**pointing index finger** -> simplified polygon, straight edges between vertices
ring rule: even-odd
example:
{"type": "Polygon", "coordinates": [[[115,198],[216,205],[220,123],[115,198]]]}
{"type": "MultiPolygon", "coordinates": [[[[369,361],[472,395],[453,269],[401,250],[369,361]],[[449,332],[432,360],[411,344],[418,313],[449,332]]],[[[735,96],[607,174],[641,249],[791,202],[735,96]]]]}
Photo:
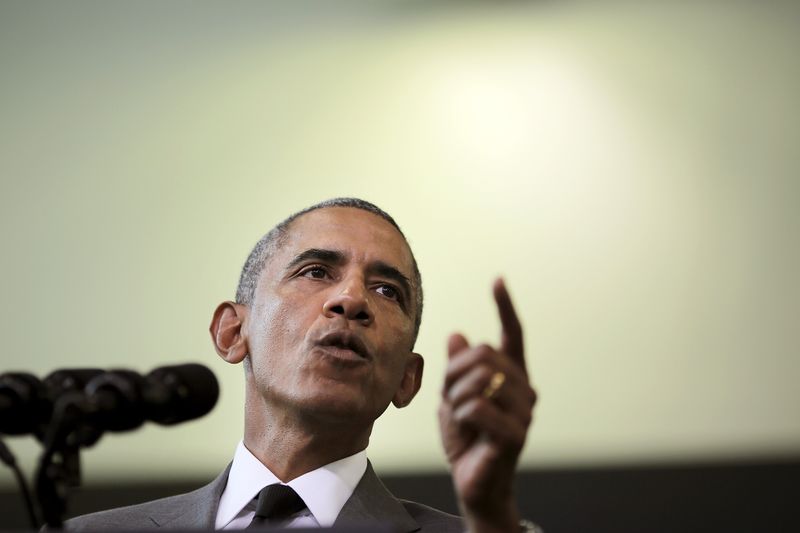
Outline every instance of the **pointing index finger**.
{"type": "Polygon", "coordinates": [[[513,360],[524,370],[526,368],[524,356],[523,337],[522,328],[514,308],[503,278],[498,278],[493,285],[493,292],[500,318],[502,328],[501,339],[501,350],[505,353],[513,360]]]}

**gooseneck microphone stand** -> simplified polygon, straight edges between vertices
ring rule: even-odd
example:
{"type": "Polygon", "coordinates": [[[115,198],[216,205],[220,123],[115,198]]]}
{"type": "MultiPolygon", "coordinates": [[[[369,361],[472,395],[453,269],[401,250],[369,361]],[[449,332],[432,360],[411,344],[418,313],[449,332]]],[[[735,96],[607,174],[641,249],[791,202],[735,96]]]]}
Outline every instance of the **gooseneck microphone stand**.
{"type": "Polygon", "coordinates": [[[38,467],[35,480],[36,492],[44,522],[50,528],[61,529],[67,508],[67,498],[69,489],[79,486],[81,482],[80,463],[80,447],[90,447],[97,442],[102,434],[101,430],[86,425],[86,415],[91,411],[83,394],[76,392],[61,396],[54,406],[53,417],[44,438],[44,449],[38,467]]]}
{"type": "Polygon", "coordinates": [[[14,456],[2,440],[0,438],[0,461],[12,470],[16,479],[21,494],[24,502],[30,524],[33,529],[39,529],[40,523],[37,517],[31,494],[24,476],[14,456]]]}

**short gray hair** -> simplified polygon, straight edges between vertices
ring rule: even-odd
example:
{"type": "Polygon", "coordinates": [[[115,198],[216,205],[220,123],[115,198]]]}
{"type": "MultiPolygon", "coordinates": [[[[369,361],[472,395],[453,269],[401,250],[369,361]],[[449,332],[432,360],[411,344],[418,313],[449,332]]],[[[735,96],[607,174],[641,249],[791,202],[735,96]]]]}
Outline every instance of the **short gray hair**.
{"type": "Polygon", "coordinates": [[[411,255],[413,272],[413,288],[416,312],[412,347],[418,335],[421,322],[423,303],[423,294],[421,277],[416,260],[405,236],[399,226],[390,215],[372,203],[356,198],[343,197],[326,200],[294,213],[279,223],[263,236],[253,248],[243,266],[236,292],[236,302],[240,304],[250,306],[253,300],[259,278],[268,260],[285,242],[288,237],[291,224],[299,217],[312,211],[325,208],[342,207],[360,209],[375,214],[387,221],[398,231],[405,241],[411,255]]]}

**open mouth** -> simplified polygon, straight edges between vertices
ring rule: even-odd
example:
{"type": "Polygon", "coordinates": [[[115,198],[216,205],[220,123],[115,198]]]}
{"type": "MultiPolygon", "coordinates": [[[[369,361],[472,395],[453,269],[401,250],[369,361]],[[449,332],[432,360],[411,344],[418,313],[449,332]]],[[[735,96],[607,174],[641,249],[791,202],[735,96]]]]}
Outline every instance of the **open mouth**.
{"type": "Polygon", "coordinates": [[[351,332],[345,330],[330,333],[321,338],[317,344],[327,349],[327,351],[336,356],[344,358],[366,359],[371,359],[369,352],[361,339],[351,332]]]}

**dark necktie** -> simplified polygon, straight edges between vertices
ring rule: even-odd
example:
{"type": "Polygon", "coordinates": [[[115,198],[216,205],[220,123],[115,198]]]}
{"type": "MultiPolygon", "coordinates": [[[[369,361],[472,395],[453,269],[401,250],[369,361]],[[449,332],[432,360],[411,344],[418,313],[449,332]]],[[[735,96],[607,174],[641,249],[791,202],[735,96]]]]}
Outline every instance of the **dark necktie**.
{"type": "Polygon", "coordinates": [[[298,494],[290,487],[286,485],[276,484],[265,486],[259,493],[258,498],[257,506],[254,518],[248,528],[259,527],[268,523],[279,522],[285,520],[302,509],[306,508],[305,504],[298,494]]]}

